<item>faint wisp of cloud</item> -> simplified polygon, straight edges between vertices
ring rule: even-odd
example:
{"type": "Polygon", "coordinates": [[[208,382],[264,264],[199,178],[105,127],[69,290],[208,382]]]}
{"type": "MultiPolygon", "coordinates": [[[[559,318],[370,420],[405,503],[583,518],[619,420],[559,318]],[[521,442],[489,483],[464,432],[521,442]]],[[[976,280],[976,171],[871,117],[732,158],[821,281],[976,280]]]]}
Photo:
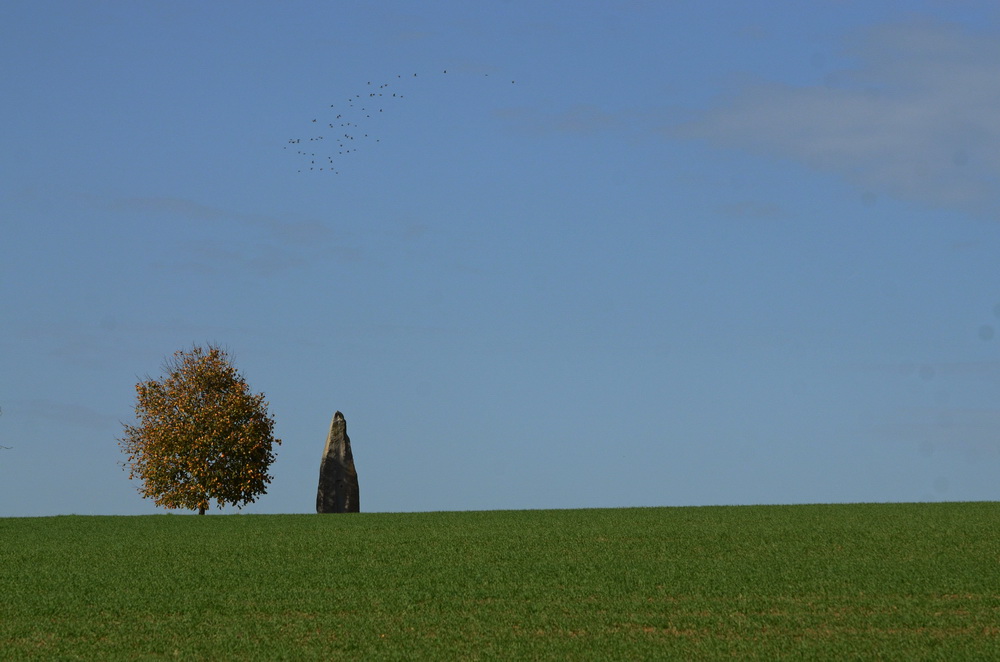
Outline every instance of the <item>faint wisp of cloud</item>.
{"type": "Polygon", "coordinates": [[[928,453],[936,450],[962,452],[969,460],[979,460],[984,453],[1000,454],[1000,439],[996,434],[1000,421],[1000,409],[970,408],[956,408],[928,406],[893,409],[883,412],[880,420],[872,425],[872,431],[884,439],[919,445],[928,453]]]}
{"type": "Polygon", "coordinates": [[[618,115],[591,104],[578,104],[555,113],[544,113],[528,108],[509,108],[496,111],[497,116],[526,131],[542,133],[556,132],[578,134],[592,134],[621,126],[623,122],[618,115]]]}
{"type": "Polygon", "coordinates": [[[917,376],[924,380],[929,380],[940,377],[987,380],[1000,385],[1000,360],[983,360],[981,361],[949,362],[928,362],[872,363],[864,364],[860,367],[866,371],[897,377],[910,377],[917,376]]]}
{"type": "Polygon", "coordinates": [[[1000,77],[1000,38],[974,34],[948,24],[914,21],[874,28],[851,44],[848,53],[857,59],[859,67],[828,76],[822,84],[801,86],[762,81],[745,86],[727,103],[705,111],[693,120],[666,128],[668,136],[705,140],[724,148],[736,148],[799,161],[812,168],[836,173],[864,189],[937,207],[956,208],[969,213],[1000,218],[1000,77]]]}
{"type": "MultiPolygon", "coordinates": [[[[290,221],[271,215],[239,212],[215,207],[176,197],[138,197],[112,200],[105,203],[105,207],[118,213],[166,215],[181,220],[221,224],[230,222],[243,230],[238,237],[229,234],[219,239],[211,229],[196,245],[184,244],[184,259],[166,266],[214,273],[224,270],[242,270],[265,277],[304,266],[309,260],[310,251],[331,240],[333,233],[325,224],[314,220],[290,221]],[[247,230],[252,231],[257,235],[247,234],[247,230]]],[[[352,255],[351,250],[343,250],[332,254],[352,255]]]]}
{"type": "Polygon", "coordinates": [[[752,200],[742,200],[735,202],[720,205],[717,209],[719,213],[729,217],[754,220],[778,220],[788,217],[788,211],[777,203],[752,200]]]}
{"type": "Polygon", "coordinates": [[[1000,361],[994,360],[938,362],[871,363],[864,366],[865,371],[881,374],[891,380],[892,390],[897,390],[908,382],[911,386],[922,385],[932,389],[924,392],[925,397],[933,397],[933,403],[888,407],[878,410],[871,424],[871,431],[882,439],[918,444],[927,449],[957,450],[974,459],[984,452],[1000,452],[1000,437],[996,434],[1000,426],[1000,408],[953,405],[951,401],[961,397],[967,402],[969,392],[978,395],[986,387],[992,389],[1000,384],[1000,361]]]}
{"type": "Polygon", "coordinates": [[[41,399],[29,399],[31,400],[15,401],[10,408],[21,416],[33,421],[44,421],[77,427],[82,426],[99,430],[113,429],[118,423],[118,419],[114,416],[84,405],[41,399]]]}
{"type": "Polygon", "coordinates": [[[115,211],[125,213],[160,213],[197,221],[228,221],[264,230],[274,237],[288,243],[308,244],[320,240],[329,238],[332,233],[328,227],[318,221],[288,221],[272,215],[238,212],[211,206],[180,198],[170,197],[137,197],[117,199],[108,202],[107,206],[115,211]]]}

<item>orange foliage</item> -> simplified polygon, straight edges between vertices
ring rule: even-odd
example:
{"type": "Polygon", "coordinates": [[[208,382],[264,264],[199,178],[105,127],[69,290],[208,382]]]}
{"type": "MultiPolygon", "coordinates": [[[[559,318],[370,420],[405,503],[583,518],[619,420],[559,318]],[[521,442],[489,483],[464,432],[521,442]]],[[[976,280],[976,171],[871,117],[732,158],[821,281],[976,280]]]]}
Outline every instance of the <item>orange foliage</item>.
{"type": "Polygon", "coordinates": [[[227,503],[242,507],[264,493],[272,477],[266,472],[274,459],[271,445],[280,445],[281,441],[273,437],[274,420],[268,413],[264,394],[253,394],[243,376],[238,373],[224,350],[210,345],[207,351],[195,345],[190,351],[177,351],[165,366],[167,375],[159,380],[148,379],[137,384],[136,426],[124,424],[124,436],[118,441],[128,458],[124,465],[129,471],[130,479],[138,478],[143,482],[138,492],[162,507],[207,510],[213,499],[221,509],[227,503]]]}

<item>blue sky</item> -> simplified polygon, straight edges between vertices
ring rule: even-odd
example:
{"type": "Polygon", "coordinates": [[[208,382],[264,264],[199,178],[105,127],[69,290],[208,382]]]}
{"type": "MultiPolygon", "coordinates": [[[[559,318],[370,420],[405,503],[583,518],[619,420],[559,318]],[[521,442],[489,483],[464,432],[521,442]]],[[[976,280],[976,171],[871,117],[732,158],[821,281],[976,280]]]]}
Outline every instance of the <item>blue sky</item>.
{"type": "Polygon", "coordinates": [[[242,512],[312,513],[325,434],[335,409],[345,412],[360,477],[363,511],[403,511],[996,499],[1000,460],[1000,10],[991,2],[513,2],[6,2],[0,9],[0,311],[0,516],[157,513],[127,478],[116,439],[132,416],[136,380],[157,375],[166,356],[193,343],[225,345],[254,389],[266,393],[280,439],[269,492],[242,512]]]}

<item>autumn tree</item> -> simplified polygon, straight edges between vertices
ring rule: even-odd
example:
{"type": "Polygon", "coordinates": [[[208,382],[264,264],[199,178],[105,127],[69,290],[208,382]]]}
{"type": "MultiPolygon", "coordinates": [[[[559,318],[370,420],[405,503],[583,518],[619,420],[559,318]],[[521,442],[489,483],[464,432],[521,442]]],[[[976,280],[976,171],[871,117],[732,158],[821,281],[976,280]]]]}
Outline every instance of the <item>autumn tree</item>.
{"type": "Polygon", "coordinates": [[[142,482],[139,492],[160,507],[194,509],[203,515],[214,499],[220,508],[229,503],[240,508],[266,492],[266,486],[271,480],[268,470],[275,457],[271,447],[282,442],[273,436],[274,419],[268,414],[264,393],[253,394],[244,378],[236,369],[225,351],[214,345],[204,349],[196,345],[189,351],[177,351],[164,364],[165,376],[158,380],[149,378],[137,384],[136,425],[123,424],[125,434],[118,442],[128,459],[121,464],[129,471],[130,479],[139,478],[142,482]]]}

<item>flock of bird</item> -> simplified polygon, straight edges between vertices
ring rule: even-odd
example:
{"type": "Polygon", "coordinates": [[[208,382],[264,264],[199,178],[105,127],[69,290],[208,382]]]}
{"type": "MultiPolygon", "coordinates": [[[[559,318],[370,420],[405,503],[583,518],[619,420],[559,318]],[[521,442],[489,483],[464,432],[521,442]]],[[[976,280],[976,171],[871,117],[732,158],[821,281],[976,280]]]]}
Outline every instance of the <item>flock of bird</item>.
{"type": "MultiPolygon", "coordinates": [[[[382,139],[375,137],[376,122],[391,109],[391,105],[405,98],[403,80],[418,78],[417,72],[405,76],[400,74],[389,82],[378,84],[368,80],[364,93],[355,94],[344,99],[339,108],[337,103],[330,104],[329,118],[314,117],[311,121],[313,131],[311,136],[289,138],[284,148],[293,152],[299,161],[298,172],[340,174],[340,166],[345,158],[357,152],[367,143],[379,143],[382,139]]],[[[448,70],[443,70],[442,75],[448,74],[448,70]]]]}

